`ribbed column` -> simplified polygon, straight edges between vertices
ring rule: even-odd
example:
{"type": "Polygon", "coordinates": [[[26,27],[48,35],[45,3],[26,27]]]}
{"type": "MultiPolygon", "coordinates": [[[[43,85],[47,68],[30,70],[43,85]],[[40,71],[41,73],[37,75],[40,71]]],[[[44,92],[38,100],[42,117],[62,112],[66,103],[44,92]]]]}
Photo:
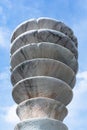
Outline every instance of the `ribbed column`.
{"type": "Polygon", "coordinates": [[[78,56],[77,45],[77,40],[73,33],[73,31],[63,23],[62,22],[47,18],[41,18],[37,19],[33,19],[25,22],[18,26],[14,32],[13,33],[11,41],[11,80],[13,87],[12,95],[14,100],[18,105],[17,110],[16,110],[21,122],[16,125],[15,130],[67,130],[67,128],[63,121],[66,116],[68,112],[67,111],[66,105],[68,105],[72,99],[73,94],[72,89],[74,87],[76,79],[76,75],[78,67],[78,63],[77,60],[78,56]]]}

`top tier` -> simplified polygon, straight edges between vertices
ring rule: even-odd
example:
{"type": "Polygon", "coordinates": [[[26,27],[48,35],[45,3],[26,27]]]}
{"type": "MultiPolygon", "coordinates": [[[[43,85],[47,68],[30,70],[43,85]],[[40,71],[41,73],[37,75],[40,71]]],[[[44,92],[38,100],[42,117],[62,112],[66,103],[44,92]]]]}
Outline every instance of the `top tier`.
{"type": "Polygon", "coordinates": [[[62,22],[54,20],[55,19],[43,18],[40,18],[36,19],[31,19],[28,21],[26,21],[18,26],[14,31],[11,39],[11,43],[20,35],[28,31],[42,29],[49,29],[59,31],[63,33],[69,37],[75,44],[76,48],[78,45],[77,38],[75,37],[73,31],[67,26],[62,22]]]}

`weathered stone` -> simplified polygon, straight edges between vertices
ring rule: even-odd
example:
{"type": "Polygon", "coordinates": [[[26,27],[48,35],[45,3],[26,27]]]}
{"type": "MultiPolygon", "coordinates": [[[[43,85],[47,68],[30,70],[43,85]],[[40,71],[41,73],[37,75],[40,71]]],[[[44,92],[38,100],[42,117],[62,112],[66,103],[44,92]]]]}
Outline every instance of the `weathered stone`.
{"type": "Polygon", "coordinates": [[[18,124],[17,125],[14,130],[68,130],[67,126],[60,121],[52,119],[46,118],[42,118],[38,119],[29,119],[28,121],[28,119],[22,122],[21,122],[18,124]]]}
{"type": "Polygon", "coordinates": [[[19,116],[20,120],[25,120],[31,118],[42,118],[40,117],[45,118],[49,118],[56,119],[62,121],[63,121],[63,120],[67,114],[67,110],[65,106],[61,103],[60,102],[49,98],[44,98],[40,97],[38,98],[32,98],[21,103],[19,105],[17,108],[17,115],[19,116]]]}
{"type": "Polygon", "coordinates": [[[69,102],[72,100],[73,92],[72,94],[72,89],[70,88],[68,84],[67,84],[61,80],[51,77],[41,76],[36,76],[38,77],[33,77],[25,79],[19,82],[14,86],[12,94],[15,101],[15,102],[19,104],[20,103],[28,99],[34,98],[37,97],[46,97],[57,100],[66,105],[70,103],[69,102]]]}
{"type": "Polygon", "coordinates": [[[67,128],[62,122],[67,114],[66,104],[67,105],[68,105],[72,99],[73,94],[72,89],[74,87],[76,79],[76,75],[78,68],[78,61],[77,63],[78,55],[78,44],[77,39],[74,35],[73,31],[63,23],[62,22],[47,18],[40,18],[38,19],[32,19],[23,23],[17,27],[12,36],[11,43],[11,81],[13,85],[13,89],[12,94],[13,98],[18,105],[17,109],[17,113],[21,121],[15,128],[15,130],[68,130],[67,128]]]}
{"type": "Polygon", "coordinates": [[[48,76],[56,78],[58,78],[64,81],[68,84],[73,88],[73,86],[75,83],[75,74],[73,70],[72,72],[72,69],[63,63],[52,59],[36,58],[38,59],[34,59],[27,61],[26,61],[21,64],[20,63],[17,67],[16,66],[12,72],[11,79],[13,85],[15,85],[15,84],[23,79],[30,77],[37,76],[48,76]]]}
{"type": "Polygon", "coordinates": [[[11,54],[12,54],[18,49],[23,46],[27,45],[28,44],[35,43],[44,42],[48,42],[58,44],[65,47],[66,48],[67,48],[74,54],[77,59],[78,56],[77,49],[73,41],[71,41],[71,39],[64,34],[60,32],[48,29],[39,29],[41,30],[37,30],[27,31],[27,32],[22,34],[14,40],[11,46],[11,54]]]}
{"type": "Polygon", "coordinates": [[[73,69],[74,72],[76,73],[78,69],[78,64],[76,59],[73,53],[66,48],[62,46],[52,43],[46,43],[43,42],[39,43],[36,44],[36,43],[29,44],[23,47],[22,47],[15,52],[11,57],[11,63],[12,69],[13,71],[14,67],[27,60],[38,58],[45,58],[54,59],[60,61],[64,63],[73,69]]]}
{"type": "Polygon", "coordinates": [[[77,39],[74,35],[72,30],[62,22],[52,19],[48,18],[41,18],[37,19],[32,19],[23,23],[18,26],[14,32],[12,37],[11,42],[13,42],[13,40],[14,40],[20,35],[27,31],[33,30],[44,29],[50,29],[62,32],[63,33],[68,36],[68,37],[72,39],[73,42],[74,40],[76,47],[78,44],[77,39]]]}

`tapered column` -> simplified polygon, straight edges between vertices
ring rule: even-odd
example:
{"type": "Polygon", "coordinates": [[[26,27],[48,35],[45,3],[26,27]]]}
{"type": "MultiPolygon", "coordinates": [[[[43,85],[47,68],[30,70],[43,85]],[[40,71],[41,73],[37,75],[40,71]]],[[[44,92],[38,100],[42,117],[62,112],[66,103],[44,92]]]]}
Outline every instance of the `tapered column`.
{"type": "Polygon", "coordinates": [[[67,126],[63,123],[63,121],[66,116],[68,112],[67,108],[66,107],[70,102],[72,100],[73,94],[72,90],[75,85],[76,79],[76,75],[78,68],[78,52],[77,47],[78,45],[76,37],[74,35],[72,30],[62,22],[47,18],[40,18],[38,19],[32,19],[23,23],[17,27],[13,33],[11,41],[11,80],[13,87],[12,95],[14,100],[18,105],[16,112],[21,121],[15,128],[15,130],[68,130],[67,126]]]}

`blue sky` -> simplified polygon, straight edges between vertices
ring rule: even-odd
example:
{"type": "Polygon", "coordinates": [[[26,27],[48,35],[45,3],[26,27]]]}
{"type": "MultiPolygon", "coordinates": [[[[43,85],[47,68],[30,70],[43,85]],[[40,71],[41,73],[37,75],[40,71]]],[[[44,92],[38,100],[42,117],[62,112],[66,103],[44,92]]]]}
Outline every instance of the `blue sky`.
{"type": "Polygon", "coordinates": [[[79,47],[78,46],[79,56],[79,70],[77,76],[77,81],[76,85],[74,89],[74,96],[72,102],[68,105],[69,113],[67,117],[65,118],[64,123],[68,126],[69,130],[82,130],[87,129],[87,101],[86,103],[87,97],[87,60],[86,56],[87,48],[87,0],[37,0],[0,0],[0,62],[0,112],[0,130],[13,130],[16,124],[19,120],[16,115],[15,112],[16,105],[12,98],[11,94],[12,88],[10,81],[10,74],[9,70],[10,62],[10,53],[9,55],[10,49],[10,41],[11,35],[16,26],[20,24],[22,22],[31,18],[46,17],[54,18],[58,20],[62,21],[67,25],[72,28],[74,32],[78,39],[79,47]]]}

